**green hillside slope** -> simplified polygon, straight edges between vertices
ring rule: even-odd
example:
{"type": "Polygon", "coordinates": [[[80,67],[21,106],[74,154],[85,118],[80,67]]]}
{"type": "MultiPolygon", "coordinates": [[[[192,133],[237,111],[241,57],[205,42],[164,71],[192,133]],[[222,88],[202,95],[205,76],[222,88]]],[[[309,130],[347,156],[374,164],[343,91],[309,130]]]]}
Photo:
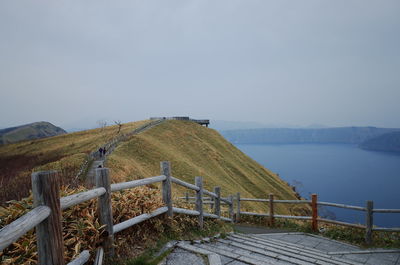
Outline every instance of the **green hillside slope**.
{"type": "MultiPolygon", "coordinates": [[[[193,184],[195,176],[203,176],[205,187],[210,190],[215,186],[221,186],[223,195],[233,194],[240,191],[242,197],[265,198],[271,193],[275,194],[278,199],[296,199],[295,194],[291,188],[275,174],[263,167],[236,148],[213,129],[206,128],[192,122],[176,121],[168,121],[135,137],[119,146],[109,158],[106,166],[111,168],[113,181],[117,182],[159,175],[159,161],[169,160],[172,165],[172,175],[193,184]]],[[[254,203],[245,205],[248,209],[266,210],[266,204],[254,203]]],[[[282,205],[276,209],[283,213],[289,212],[288,206],[282,205]]],[[[183,190],[179,189],[180,194],[183,194],[183,190]]]]}

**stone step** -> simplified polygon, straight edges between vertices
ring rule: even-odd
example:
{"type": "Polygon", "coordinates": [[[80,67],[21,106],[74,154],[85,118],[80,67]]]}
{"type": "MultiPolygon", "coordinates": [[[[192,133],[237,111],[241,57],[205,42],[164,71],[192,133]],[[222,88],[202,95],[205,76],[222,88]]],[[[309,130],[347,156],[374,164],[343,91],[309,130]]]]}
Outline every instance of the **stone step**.
{"type": "Polygon", "coordinates": [[[289,243],[275,239],[267,239],[253,236],[234,234],[233,237],[239,238],[243,240],[250,240],[257,243],[257,244],[261,244],[266,246],[288,251],[293,253],[302,255],[304,256],[317,258],[322,261],[329,262],[332,264],[342,265],[349,264],[349,265],[358,264],[351,261],[331,256],[327,252],[323,252],[319,250],[310,248],[303,246],[297,244],[289,243]]]}
{"type": "MultiPolygon", "coordinates": [[[[276,239],[270,238],[261,237],[256,235],[245,235],[241,234],[244,236],[256,239],[257,240],[272,242],[283,246],[286,247],[290,247],[298,249],[306,250],[314,252],[319,252],[323,254],[327,254],[328,253],[320,250],[305,246],[289,242],[276,239]]],[[[301,234],[303,234],[302,232],[301,234]]]]}
{"type": "Polygon", "coordinates": [[[319,256],[318,253],[313,254],[309,253],[302,253],[301,251],[287,250],[280,248],[275,248],[274,246],[268,245],[255,241],[251,241],[239,240],[239,241],[235,238],[230,238],[232,241],[231,245],[243,244],[242,247],[245,245],[250,246],[246,249],[255,248],[259,248],[259,253],[265,253],[264,251],[268,252],[268,255],[276,255],[276,258],[290,262],[295,263],[299,261],[298,260],[313,264],[319,264],[324,265],[333,264],[337,265],[346,264],[354,264],[347,261],[345,262],[332,259],[330,256],[324,257],[319,256]]]}
{"type": "Polygon", "coordinates": [[[241,252],[239,254],[236,249],[230,248],[226,248],[219,246],[218,246],[214,243],[210,243],[212,244],[196,244],[195,246],[217,254],[223,256],[234,259],[235,260],[249,264],[260,265],[270,265],[281,264],[276,262],[278,261],[276,260],[268,260],[265,258],[259,257],[254,255],[252,256],[249,254],[241,252]]]}
{"type": "Polygon", "coordinates": [[[222,265],[222,263],[219,255],[210,251],[205,250],[192,245],[181,242],[177,244],[177,246],[183,249],[196,253],[203,255],[207,255],[208,257],[208,261],[209,265],[222,265]]]}
{"type": "MultiPolygon", "coordinates": [[[[186,241],[180,242],[177,246],[176,252],[186,252],[186,256],[195,254],[201,257],[208,256],[208,264],[213,265],[238,265],[253,264],[262,265],[266,264],[287,265],[291,264],[304,265],[312,264],[327,265],[335,265],[386,264],[391,265],[400,264],[400,255],[394,255],[394,249],[387,253],[389,250],[378,250],[384,253],[375,253],[377,250],[371,251],[362,250],[352,251],[357,247],[349,245],[350,251],[334,252],[335,251],[327,252],[316,249],[307,246],[319,246],[318,244],[325,244],[322,249],[340,249],[339,245],[342,243],[327,239],[321,238],[320,242],[309,244],[308,239],[311,243],[315,241],[315,236],[306,234],[300,236],[301,241],[295,240],[291,242],[303,242],[306,246],[304,246],[272,238],[268,235],[255,235],[237,234],[232,233],[223,239],[217,237],[212,240],[208,239],[194,241],[194,244],[190,244],[186,241]],[[393,254],[393,256],[382,256],[386,254],[393,254]],[[345,256],[339,257],[333,255],[343,255],[345,256]],[[372,256],[372,251],[376,256],[372,256]]],[[[182,262],[177,264],[187,264],[188,258],[182,257],[182,262]]],[[[290,240],[295,238],[288,237],[290,240]]]]}
{"type": "Polygon", "coordinates": [[[330,265],[333,263],[328,263],[320,262],[316,259],[302,256],[280,250],[277,250],[272,248],[268,248],[260,247],[257,243],[251,242],[243,242],[239,243],[232,240],[217,240],[220,242],[230,246],[245,250],[262,255],[266,257],[273,258],[278,261],[289,262],[287,263],[300,265],[313,264],[330,265]]]}
{"type": "Polygon", "coordinates": [[[333,257],[322,252],[317,250],[297,248],[290,246],[284,246],[284,244],[278,244],[270,242],[257,238],[249,237],[235,234],[237,235],[232,235],[232,239],[240,242],[244,242],[248,241],[254,244],[261,246],[266,249],[272,251],[277,250],[280,254],[287,253],[291,253],[291,255],[298,255],[302,256],[316,259],[323,262],[327,262],[330,264],[342,265],[343,264],[355,264],[350,261],[341,259],[339,258],[333,257]]]}
{"type": "Polygon", "coordinates": [[[329,257],[328,253],[317,249],[304,246],[303,245],[295,244],[288,242],[276,239],[271,238],[259,237],[255,235],[251,235],[235,234],[235,236],[241,236],[246,238],[251,238],[258,241],[263,242],[271,243],[285,248],[288,248],[297,250],[310,253],[316,253],[322,256],[327,256],[329,257]]]}

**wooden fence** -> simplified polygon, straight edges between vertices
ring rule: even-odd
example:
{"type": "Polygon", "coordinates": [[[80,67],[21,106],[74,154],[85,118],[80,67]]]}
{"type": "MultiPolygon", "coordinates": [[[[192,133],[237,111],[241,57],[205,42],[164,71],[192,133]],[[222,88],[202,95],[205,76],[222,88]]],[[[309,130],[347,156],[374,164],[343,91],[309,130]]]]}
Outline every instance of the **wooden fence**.
{"type": "MultiPolygon", "coordinates": [[[[330,223],[340,225],[365,229],[365,241],[368,245],[372,243],[372,232],[375,231],[400,232],[400,228],[393,228],[375,227],[373,224],[373,213],[400,213],[400,209],[375,209],[373,206],[373,201],[366,201],[365,207],[355,206],[335,203],[327,202],[318,202],[316,194],[312,194],[311,200],[275,200],[273,194],[270,194],[268,199],[246,198],[241,198],[240,193],[237,193],[234,200],[236,205],[235,221],[239,223],[241,215],[260,216],[269,218],[269,224],[273,226],[275,218],[293,219],[302,220],[310,220],[312,229],[314,231],[318,231],[318,223],[321,222],[330,223]],[[365,225],[357,224],[322,218],[318,217],[318,206],[328,206],[341,208],[360,211],[365,211],[365,225]],[[274,213],[274,204],[278,203],[299,204],[309,204],[312,209],[312,216],[307,216],[278,215],[274,213]],[[241,201],[260,202],[268,203],[269,207],[269,213],[241,212],[241,201]]],[[[204,204],[218,205],[211,198],[205,198],[204,204]]],[[[186,193],[186,197],[179,197],[189,202],[193,198],[186,193]]]]}
{"type": "MultiPolygon", "coordinates": [[[[199,227],[203,228],[203,218],[214,218],[230,222],[239,222],[241,215],[248,215],[269,217],[269,223],[273,226],[275,218],[280,218],[304,220],[310,220],[314,231],[318,231],[318,222],[326,222],[341,225],[356,227],[365,229],[365,240],[369,245],[372,241],[372,231],[400,231],[400,228],[379,228],[373,226],[373,213],[400,213],[400,209],[373,209],[373,201],[367,201],[366,206],[362,207],[326,202],[318,202],[317,195],[313,194],[311,200],[275,200],[271,193],[268,199],[241,198],[240,193],[226,197],[222,197],[220,187],[215,187],[213,192],[203,189],[203,177],[195,177],[195,185],[191,184],[171,176],[170,162],[161,162],[161,175],[122,183],[110,184],[109,169],[105,168],[96,168],[96,188],[83,192],[60,198],[59,192],[60,188],[56,171],[37,172],[32,174],[32,187],[34,203],[34,208],[24,215],[0,230],[0,252],[36,226],[36,233],[39,263],[45,265],[56,264],[65,265],[61,221],[61,212],[66,209],[92,199],[98,199],[98,211],[100,224],[104,225],[107,233],[101,247],[96,250],[95,264],[102,264],[104,255],[114,256],[114,234],[149,219],[165,213],[171,218],[175,213],[197,216],[199,227]],[[162,182],[162,196],[165,206],[161,207],[150,213],[143,214],[117,224],[113,224],[111,193],[150,184],[162,182]],[[329,206],[361,211],[365,211],[366,225],[361,225],[331,220],[318,217],[318,206],[329,206]],[[312,216],[302,216],[278,215],[273,212],[275,203],[310,204],[312,209],[312,216]],[[185,187],[195,192],[195,197],[189,197],[188,193],[182,198],[189,202],[195,203],[195,210],[173,207],[171,183],[185,187]],[[241,212],[241,204],[244,201],[269,203],[269,213],[241,212]],[[221,204],[228,206],[228,218],[221,215],[221,204]],[[204,212],[204,204],[210,204],[213,213],[204,212]],[[236,205],[236,211],[234,214],[234,201],[236,205]]],[[[83,264],[89,260],[90,256],[89,251],[85,250],[74,260],[68,265],[76,265],[83,264]]]]}
{"type": "MultiPolygon", "coordinates": [[[[57,264],[61,265],[65,264],[64,257],[64,247],[61,223],[61,211],[92,199],[98,199],[98,211],[100,224],[105,225],[106,235],[101,247],[97,249],[95,264],[102,264],[104,255],[114,256],[114,234],[149,219],[165,213],[172,218],[174,213],[198,216],[199,227],[203,228],[203,217],[215,218],[233,223],[233,195],[226,198],[221,197],[221,189],[217,187],[211,192],[203,188],[203,182],[202,177],[195,177],[195,185],[180,180],[171,176],[170,162],[161,162],[161,175],[138,180],[114,184],[110,184],[109,169],[101,168],[96,169],[96,188],[83,192],[60,198],[59,192],[60,186],[56,171],[37,172],[32,174],[32,187],[34,203],[34,208],[26,214],[11,223],[0,230],[0,251],[2,251],[36,226],[36,234],[39,264],[44,265],[57,264]],[[161,207],[150,213],[143,214],[117,224],[113,224],[111,193],[158,182],[162,182],[162,196],[165,206],[161,207]],[[180,185],[196,192],[196,210],[173,207],[171,183],[180,185]],[[204,194],[212,197],[215,205],[213,213],[207,213],[203,211],[203,198],[204,194]],[[230,218],[221,216],[220,203],[228,204],[230,218]]],[[[90,259],[90,252],[86,250],[67,265],[76,265],[83,264],[90,259]]]]}

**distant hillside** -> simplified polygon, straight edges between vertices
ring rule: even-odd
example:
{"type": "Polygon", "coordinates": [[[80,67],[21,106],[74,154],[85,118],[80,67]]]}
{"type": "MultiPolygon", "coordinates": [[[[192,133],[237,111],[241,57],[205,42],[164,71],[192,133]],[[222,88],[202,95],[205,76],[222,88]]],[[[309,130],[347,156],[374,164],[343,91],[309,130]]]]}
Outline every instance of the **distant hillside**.
{"type": "Polygon", "coordinates": [[[28,124],[15,127],[8,128],[0,130],[0,144],[5,144],[14,143],[25,140],[30,140],[44,138],[64,134],[67,132],[61,128],[54,125],[48,122],[36,122],[34,123],[28,124]]]}
{"type": "Polygon", "coordinates": [[[360,144],[360,147],[367,150],[378,151],[395,152],[399,152],[400,154],[400,133],[398,130],[397,132],[393,132],[381,135],[377,137],[372,138],[360,144]]]}
{"type": "Polygon", "coordinates": [[[289,144],[312,143],[332,143],[355,144],[359,144],[369,139],[388,133],[396,131],[400,131],[400,129],[381,128],[371,127],[339,127],[337,128],[307,129],[272,128],[241,130],[234,130],[222,131],[222,135],[232,142],[242,144],[289,144]]]}
{"type": "MultiPolygon", "coordinates": [[[[52,137],[3,145],[0,145],[0,185],[1,189],[0,196],[0,204],[12,199],[20,199],[28,195],[31,187],[30,180],[32,171],[51,170],[58,170],[64,184],[75,185],[82,180],[76,179],[77,174],[89,153],[97,149],[117,136],[119,129],[117,125],[101,128],[59,135],[52,137]]],[[[137,122],[127,123],[123,125],[120,133],[127,133],[147,123],[149,121],[139,121],[137,122]]]]}

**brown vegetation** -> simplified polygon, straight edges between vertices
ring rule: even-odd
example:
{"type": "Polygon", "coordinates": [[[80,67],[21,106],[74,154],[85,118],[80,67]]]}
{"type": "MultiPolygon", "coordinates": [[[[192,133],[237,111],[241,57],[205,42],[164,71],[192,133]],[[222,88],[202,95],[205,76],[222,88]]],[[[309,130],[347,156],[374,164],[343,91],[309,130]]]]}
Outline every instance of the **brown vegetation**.
{"type": "Polygon", "coordinates": [[[140,121],[125,124],[121,129],[118,125],[110,126],[103,128],[78,132],[42,139],[11,144],[0,146],[0,191],[0,205],[9,200],[18,200],[28,196],[31,185],[31,181],[30,176],[32,172],[43,170],[58,170],[63,184],[73,186],[80,184],[80,180],[75,178],[83,162],[87,159],[87,155],[117,136],[119,129],[123,133],[129,132],[139,127],[149,121],[140,121]]]}

